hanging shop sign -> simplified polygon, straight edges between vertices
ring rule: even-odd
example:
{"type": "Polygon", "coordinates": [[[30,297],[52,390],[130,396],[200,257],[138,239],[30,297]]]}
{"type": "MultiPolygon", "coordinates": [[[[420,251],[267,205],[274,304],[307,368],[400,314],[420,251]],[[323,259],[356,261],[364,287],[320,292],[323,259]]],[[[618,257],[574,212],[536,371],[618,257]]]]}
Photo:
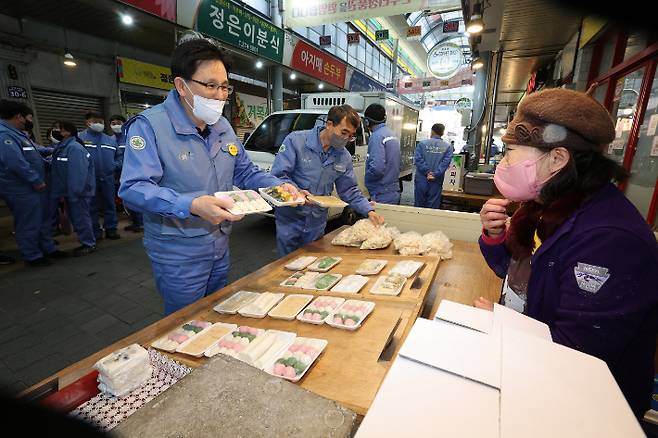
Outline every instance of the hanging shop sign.
{"type": "Polygon", "coordinates": [[[281,63],[283,58],[283,50],[284,34],[283,30],[245,9],[227,0],[203,0],[199,7],[197,17],[197,30],[216,39],[255,54],[281,63]]]}
{"type": "Polygon", "coordinates": [[[464,63],[464,56],[460,46],[454,43],[448,41],[434,46],[430,51],[427,58],[427,63],[430,73],[437,78],[442,79],[450,79],[456,74],[464,63]]]}
{"type": "Polygon", "coordinates": [[[472,74],[469,67],[464,64],[452,78],[445,80],[432,77],[418,78],[399,80],[398,91],[401,95],[421,93],[426,93],[434,91],[438,91],[462,87],[465,82],[469,81],[472,74]]]}
{"type": "Polygon", "coordinates": [[[387,89],[384,85],[378,82],[359,71],[348,66],[348,79],[347,81],[348,85],[346,88],[350,91],[355,92],[386,91],[387,89]]]}
{"type": "Polygon", "coordinates": [[[347,43],[350,44],[358,44],[360,41],[360,33],[356,32],[352,33],[348,33],[347,36],[347,43]]]}
{"type": "Polygon", "coordinates": [[[8,86],[7,89],[7,94],[9,98],[18,99],[28,99],[27,91],[25,88],[18,86],[8,86]]]}
{"type": "Polygon", "coordinates": [[[316,0],[312,1],[304,0],[283,0],[284,8],[284,18],[286,25],[293,28],[298,27],[316,26],[341,22],[348,22],[361,19],[399,15],[425,9],[458,10],[462,9],[461,0],[316,0]]]}
{"type": "Polygon", "coordinates": [[[420,38],[421,34],[422,34],[422,30],[421,26],[412,26],[407,28],[407,34],[406,32],[407,39],[415,39],[420,38]]]}
{"type": "Polygon", "coordinates": [[[430,81],[423,81],[422,83],[422,87],[425,88],[429,88],[431,86],[432,82],[430,81]]]}
{"type": "Polygon", "coordinates": [[[454,20],[452,21],[447,21],[443,23],[443,27],[442,31],[444,34],[447,33],[454,33],[458,32],[459,28],[459,25],[460,21],[458,20],[454,20]]]}
{"type": "Polygon", "coordinates": [[[268,116],[267,101],[266,97],[260,97],[243,93],[236,93],[236,103],[239,121],[236,125],[237,127],[246,128],[253,128],[261,123],[268,116]]]}
{"type": "Polygon", "coordinates": [[[121,2],[132,6],[136,8],[164,19],[173,22],[177,22],[177,0],[118,0],[121,2]]]}
{"type": "Polygon", "coordinates": [[[345,84],[346,72],[347,65],[323,51],[307,43],[300,39],[295,38],[291,59],[289,64],[292,68],[338,87],[343,88],[345,84]]]}
{"type": "Polygon", "coordinates": [[[320,36],[319,41],[319,45],[322,46],[331,46],[332,42],[332,40],[331,35],[326,35],[324,36],[320,36]]]}
{"type": "Polygon", "coordinates": [[[381,30],[376,30],[375,33],[376,41],[381,41],[390,39],[389,38],[389,30],[387,29],[379,29],[381,30]]]}
{"type": "Polygon", "coordinates": [[[471,99],[467,97],[462,97],[455,102],[455,109],[459,112],[469,110],[471,110],[473,106],[473,103],[471,99]]]}
{"type": "Polygon", "coordinates": [[[122,57],[117,57],[117,73],[119,81],[123,83],[138,85],[165,90],[170,90],[174,87],[173,83],[173,79],[170,68],[122,57]]]}

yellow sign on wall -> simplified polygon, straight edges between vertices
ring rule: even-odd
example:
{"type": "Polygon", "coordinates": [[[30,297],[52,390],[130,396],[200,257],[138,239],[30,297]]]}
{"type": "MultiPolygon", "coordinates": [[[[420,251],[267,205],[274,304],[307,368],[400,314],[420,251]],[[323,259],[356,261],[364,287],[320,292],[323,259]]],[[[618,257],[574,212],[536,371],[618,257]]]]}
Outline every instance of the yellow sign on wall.
{"type": "Polygon", "coordinates": [[[117,57],[117,73],[120,82],[125,83],[139,85],[166,90],[171,90],[173,87],[173,77],[170,68],[147,63],[123,57],[117,57]]]}

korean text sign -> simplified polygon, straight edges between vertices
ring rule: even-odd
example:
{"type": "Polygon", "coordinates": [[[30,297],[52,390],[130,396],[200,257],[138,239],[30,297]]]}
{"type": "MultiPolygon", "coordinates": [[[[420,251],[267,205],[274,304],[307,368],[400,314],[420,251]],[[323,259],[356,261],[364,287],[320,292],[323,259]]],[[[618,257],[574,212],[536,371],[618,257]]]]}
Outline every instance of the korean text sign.
{"type": "Polygon", "coordinates": [[[297,70],[339,87],[343,88],[345,84],[346,72],[346,65],[314,47],[301,40],[297,40],[293,53],[291,63],[291,67],[297,70]]]}

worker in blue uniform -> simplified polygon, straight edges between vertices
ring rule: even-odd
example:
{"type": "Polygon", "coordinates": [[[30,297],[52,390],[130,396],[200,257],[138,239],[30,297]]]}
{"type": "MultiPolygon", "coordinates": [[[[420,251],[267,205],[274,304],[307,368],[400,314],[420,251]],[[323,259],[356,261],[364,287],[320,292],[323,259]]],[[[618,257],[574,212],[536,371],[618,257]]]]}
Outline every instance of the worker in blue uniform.
{"type": "MultiPolygon", "coordinates": [[[[126,137],[123,131],[123,126],[127,120],[121,115],[112,115],[109,120],[110,126],[119,149],[120,153],[119,164],[120,162],[119,173],[120,174],[123,163],[123,158],[125,153],[126,143],[126,137]]],[[[131,224],[124,227],[125,231],[139,232],[143,232],[143,217],[141,213],[130,209],[124,206],[125,209],[131,220],[131,224]]]]}
{"type": "Polygon", "coordinates": [[[90,154],[77,136],[78,131],[73,123],[66,121],[60,121],[57,130],[53,130],[51,134],[58,142],[53,153],[51,197],[58,199],[64,197],[69,218],[81,245],[73,250],[73,256],[79,256],[86,255],[96,250],[96,242],[90,212],[90,203],[96,192],[95,166],[90,154]]]}
{"type": "MultiPolygon", "coordinates": [[[[354,135],[360,124],[360,116],[348,105],[331,107],[325,126],[317,126],[310,130],[292,132],[285,138],[273,163],[271,171],[273,175],[291,183],[307,193],[315,195],[331,195],[335,185],[338,196],[359,214],[365,216],[378,225],[383,223],[383,218],[376,213],[373,207],[358,189],[352,163],[352,157],[345,147],[348,142],[354,140],[354,135]]],[[[278,207],[275,212],[277,236],[277,248],[279,256],[283,256],[321,237],[324,233],[329,209],[307,203],[307,205],[294,208],[290,207],[278,207]]]]}
{"type": "Polygon", "coordinates": [[[401,196],[399,179],[400,167],[400,142],[391,129],[386,126],[386,111],[383,105],[373,103],[366,108],[364,115],[366,128],[371,132],[368,144],[368,153],[366,161],[365,184],[372,200],[379,203],[399,205],[401,196]]]}
{"type": "Polygon", "coordinates": [[[44,210],[47,206],[47,200],[44,196],[46,189],[44,160],[24,131],[30,128],[26,116],[32,112],[28,107],[18,101],[0,100],[0,198],[4,200],[14,217],[15,237],[25,263],[29,266],[46,266],[50,264],[49,258],[63,258],[66,254],[56,249],[50,227],[44,220],[44,210]]]}
{"type": "Polygon", "coordinates": [[[112,240],[120,239],[120,235],[117,232],[117,216],[115,200],[115,173],[120,167],[120,151],[114,138],[104,133],[105,126],[103,115],[92,111],[87,113],[85,117],[87,129],[80,133],[79,137],[90,154],[95,164],[96,187],[96,194],[91,203],[90,212],[96,240],[102,239],[103,235],[99,220],[99,211],[101,207],[104,212],[103,228],[105,229],[105,237],[112,240]]]}
{"type": "MultiPolygon", "coordinates": [[[[119,194],[128,207],[144,214],[144,244],[152,265],[157,288],[164,299],[165,314],[169,314],[225,286],[229,267],[228,245],[231,222],[241,218],[227,211],[235,205],[230,198],[212,196],[216,191],[231,191],[234,185],[248,190],[282,184],[280,180],[260,170],[252,163],[226,118],[222,117],[223,107],[231,91],[223,51],[212,43],[202,38],[184,41],[174,50],[171,68],[175,86],[164,103],[151,108],[126,122],[127,143],[119,194]]],[[[298,195],[296,187],[286,187],[298,195]]]]}
{"type": "Polygon", "coordinates": [[[444,178],[446,171],[450,165],[454,150],[450,143],[442,139],[445,129],[445,125],[437,123],[432,126],[432,134],[430,139],[424,140],[417,145],[414,158],[416,169],[414,180],[415,201],[414,205],[418,207],[439,209],[444,178]]]}

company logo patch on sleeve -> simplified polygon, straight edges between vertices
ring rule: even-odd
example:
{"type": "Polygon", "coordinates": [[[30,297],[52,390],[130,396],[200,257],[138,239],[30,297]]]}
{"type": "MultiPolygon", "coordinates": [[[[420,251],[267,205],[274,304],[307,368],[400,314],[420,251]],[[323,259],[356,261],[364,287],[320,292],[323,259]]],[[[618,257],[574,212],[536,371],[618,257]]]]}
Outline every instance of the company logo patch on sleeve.
{"type": "Polygon", "coordinates": [[[282,144],[280,147],[278,152],[281,153],[285,152],[286,148],[285,144],[282,144]]]}
{"type": "Polygon", "coordinates": [[[577,266],[574,269],[574,274],[579,287],[581,290],[592,293],[597,293],[610,277],[610,275],[607,268],[587,264],[579,262],[577,266]]]}
{"type": "Polygon", "coordinates": [[[129,143],[132,149],[137,150],[142,150],[146,147],[146,143],[143,137],[139,136],[132,136],[129,141],[129,143]]]}

